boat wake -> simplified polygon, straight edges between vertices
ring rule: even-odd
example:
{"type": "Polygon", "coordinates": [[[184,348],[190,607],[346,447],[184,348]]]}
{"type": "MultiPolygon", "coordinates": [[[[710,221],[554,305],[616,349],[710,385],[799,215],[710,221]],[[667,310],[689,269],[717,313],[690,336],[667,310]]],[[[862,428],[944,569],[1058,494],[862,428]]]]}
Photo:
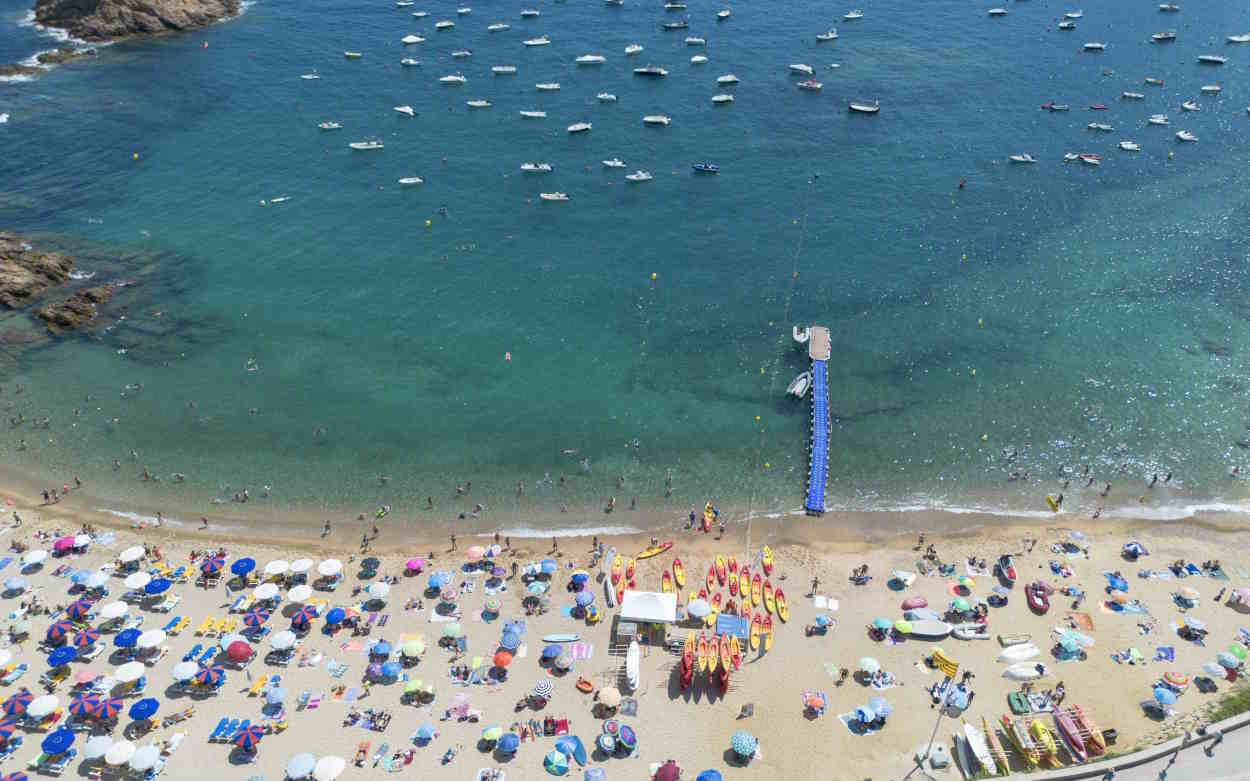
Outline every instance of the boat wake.
{"type": "Polygon", "coordinates": [[[8,122],[10,114],[6,113],[0,113],[0,124],[4,124],[8,122]]]}

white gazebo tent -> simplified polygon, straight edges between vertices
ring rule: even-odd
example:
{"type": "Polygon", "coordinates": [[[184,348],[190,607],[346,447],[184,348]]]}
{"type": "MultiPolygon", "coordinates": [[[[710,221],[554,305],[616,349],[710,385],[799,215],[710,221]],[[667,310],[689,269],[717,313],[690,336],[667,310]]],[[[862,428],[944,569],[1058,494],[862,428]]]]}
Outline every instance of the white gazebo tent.
{"type": "Polygon", "coordinates": [[[620,622],[643,625],[659,625],[662,630],[664,625],[677,623],[677,594],[626,590],[623,596],[618,616],[620,622]]]}

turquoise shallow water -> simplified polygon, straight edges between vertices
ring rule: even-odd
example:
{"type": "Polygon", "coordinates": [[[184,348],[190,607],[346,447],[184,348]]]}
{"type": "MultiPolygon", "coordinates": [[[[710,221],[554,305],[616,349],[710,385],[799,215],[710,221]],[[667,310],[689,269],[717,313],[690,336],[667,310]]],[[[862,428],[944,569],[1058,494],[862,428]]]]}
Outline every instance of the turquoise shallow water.
{"type": "MultiPolygon", "coordinates": [[[[3,459],[58,481],[76,471],[105,504],[206,501],[270,484],[270,503],[349,508],[383,501],[411,511],[432,494],[443,511],[457,483],[473,480],[474,501],[530,515],[635,496],[645,509],[679,509],[708,497],[762,511],[800,507],[806,478],[807,405],[783,398],[784,387],[806,362],[789,341],[790,323],[822,322],[833,330],[831,508],[942,506],[1036,511],[1066,464],[1118,485],[1108,504],[1134,505],[1148,474],[1176,472],[1170,488],[1148,492],[1147,511],[1238,501],[1244,493],[1227,473],[1245,457],[1247,294],[1247,158],[1250,48],[1224,44],[1247,18],[1224,4],[1171,15],[1121,0],[1088,10],[1074,33],[1054,30],[1063,5],[1028,0],[997,21],[962,2],[864,4],[865,19],[844,24],[827,4],[743,5],[717,25],[714,6],[690,2],[691,34],[707,37],[707,50],[685,46],[658,4],[541,3],[537,21],[500,2],[477,5],[446,34],[433,29],[456,5],[261,1],[240,18],[194,34],[107,47],[97,61],[60,68],[33,82],[1,84],[0,224],[66,244],[102,282],[134,278],[108,328],[15,355],[5,371],[29,389],[11,408],[54,417],[49,432],[12,431],[3,459]],[[656,176],[638,187],[598,162],[613,155],[656,176]],[[823,92],[798,92],[788,64],[812,63],[823,92]],[[713,107],[717,75],[739,75],[733,106],[713,107]],[[1103,153],[1099,169],[1062,163],[1065,150],[1103,153]],[[848,115],[851,97],[881,100],[879,117],[848,115]],[[556,172],[540,179],[517,172],[525,159],[550,160],[556,172]],[[629,70],[650,61],[670,69],[665,80],[636,79],[629,70]],[[384,152],[351,152],[346,143],[373,135],[386,141],[384,152]],[[693,177],[688,164],[708,158],[723,166],[720,177],[693,177]],[[576,68],[573,58],[592,51],[609,58],[601,68],[576,68]],[[465,87],[440,87],[438,77],[459,70],[470,79],[465,87]],[[1152,46],[1150,32],[1176,27],[1177,43],[1152,46]],[[570,203],[538,203],[539,190],[566,190],[570,203]],[[1228,54],[1223,68],[1198,66],[1198,53],[1228,54]],[[650,112],[674,117],[664,130],[641,125],[650,112]],[[1009,166],[1006,155],[1027,150],[1039,164],[1009,166]],[[553,45],[527,50],[519,41],[545,32],[553,45]],[[1146,127],[1151,112],[1171,113],[1171,128],[1146,127]],[[837,24],[841,39],[817,45],[814,34],[837,24]],[[1070,114],[1037,110],[1050,99],[1074,105],[1070,114]],[[143,465],[165,478],[159,487],[136,479],[143,465]],[[518,109],[544,108],[546,121],[520,121],[518,109]],[[592,120],[592,133],[569,137],[566,124],[592,120]],[[492,77],[492,64],[517,64],[518,76],[492,77]],[[1185,127],[1202,139],[1178,146],[1171,134],[1185,127]],[[1109,43],[1101,55],[1079,51],[1088,39],[1109,43]],[[538,81],[561,81],[560,93],[535,93],[538,81]],[[1084,129],[1094,119],[1117,126],[1109,135],[1084,129]],[[1140,154],[1117,151],[1119,139],[1139,140],[1140,154]],[[399,188],[396,178],[424,176],[421,188],[399,188]],[[1182,115],[1179,102],[1192,97],[1205,110],[1182,115]],[[495,106],[472,112],[463,102],[480,96],[495,106]],[[665,471],[674,472],[674,497],[662,497],[665,471]],[[398,43],[407,32],[428,37],[419,47],[398,43]],[[1120,101],[1124,89],[1147,93],[1144,102],[1120,101]],[[1197,96],[1209,82],[1225,87],[1219,97],[1197,96]],[[621,53],[634,40],[647,48],[637,59],[621,53]],[[345,129],[327,134],[315,126],[332,118],[345,129]],[[594,99],[605,88],[620,97],[610,106],[594,99]],[[392,112],[411,103],[416,119],[392,112]]],[[[17,60],[55,42],[17,23],[25,9],[2,0],[4,56],[17,60]]],[[[1104,500],[1072,483],[1065,507],[1092,507],[1104,500]]]]}

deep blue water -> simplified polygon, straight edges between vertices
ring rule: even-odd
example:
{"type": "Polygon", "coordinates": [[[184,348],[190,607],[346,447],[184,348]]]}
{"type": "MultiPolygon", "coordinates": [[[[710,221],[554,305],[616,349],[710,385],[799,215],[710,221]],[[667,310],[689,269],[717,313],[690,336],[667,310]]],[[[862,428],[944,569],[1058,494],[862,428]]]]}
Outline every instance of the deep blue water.
{"type": "MultiPolygon", "coordinates": [[[[1067,465],[1118,485],[1107,501],[1073,477],[1065,507],[1142,503],[1153,510],[1243,496],[1227,470],[1245,458],[1247,375],[1247,147],[1250,47],[1225,44],[1250,18],[1225,3],[1163,15],[1151,4],[1113,0],[1086,9],[1074,32],[1054,29],[1064,4],[1015,1],[1001,20],[963,2],[861,2],[866,18],[848,23],[827,3],[741,4],[720,24],[716,5],[692,0],[686,13],[666,13],[658,3],[540,2],[538,20],[520,19],[521,4],[482,3],[458,18],[455,4],[262,0],[239,18],[196,33],[105,47],[97,60],[59,68],[32,82],[1,84],[0,225],[64,244],[99,281],[137,280],[94,332],[12,355],[5,372],[30,389],[13,408],[54,418],[48,433],[9,432],[30,446],[3,458],[54,480],[76,471],[105,502],[197,502],[268,483],[277,503],[353,507],[382,500],[412,511],[430,494],[445,508],[455,484],[472,479],[476,501],[536,515],[637,495],[641,507],[679,509],[706,498],[773,511],[800,506],[805,483],[808,406],[782,397],[806,359],[789,341],[791,323],[823,323],[833,330],[831,507],[936,505],[1039,509],[1067,465]],[[799,92],[789,63],[811,63],[824,90],[799,92]],[[671,71],[664,80],[636,79],[630,69],[652,61],[671,71]],[[1103,154],[1099,169],[1061,161],[1068,150],[1103,154]],[[854,97],[881,100],[878,117],[847,113],[854,97]],[[538,158],[556,166],[545,178],[520,174],[519,163],[538,158]],[[1143,490],[1153,472],[1176,472],[1169,489],[1143,490]],[[376,135],[383,152],[352,152],[347,143],[376,135]],[[691,162],[719,162],[720,177],[693,176],[691,162]],[[624,172],[646,167],[655,180],[626,186],[624,172]],[[1175,44],[1151,45],[1150,32],[1176,28],[1175,44]],[[691,30],[664,33],[660,22],[685,16],[691,30]],[[573,64],[585,52],[609,58],[597,69],[573,64]],[[1225,67],[1197,65],[1201,53],[1227,54],[1225,67]],[[674,118],[663,130],[641,124],[651,112],[674,118]],[[462,70],[464,87],[440,86],[438,77],[462,70]],[[1073,105],[1069,114],[1038,110],[1047,99],[1073,105]],[[548,190],[569,192],[568,204],[537,201],[548,190]],[[159,487],[136,479],[143,466],[165,478],[159,487]],[[1147,127],[1153,112],[1170,113],[1170,128],[1147,127]],[[566,125],[591,120],[593,132],[570,137],[566,125]],[[518,109],[546,109],[547,120],[520,120],[518,109]],[[842,37],[819,45],[814,35],[836,25],[842,37]],[[493,64],[516,64],[517,76],[491,76],[493,64]],[[732,71],[742,83],[724,91],[715,77],[732,71]],[[1037,165],[1008,165],[1015,152],[1031,152],[1037,165]],[[527,49],[520,41],[541,33],[553,44],[527,49]],[[1176,143],[1178,129],[1196,132],[1199,144],[1176,143]],[[1115,125],[1112,134],[1086,130],[1093,119],[1115,125]],[[673,470],[674,497],[662,497],[665,471],[673,470]],[[706,49],[683,45],[686,33],[707,38],[706,49]],[[1109,44],[1102,54],[1082,53],[1086,40],[1109,44]],[[737,96],[730,107],[710,103],[721,90],[737,96]],[[425,185],[401,189],[395,180],[415,174],[425,185]],[[399,44],[408,32],[428,37],[418,47],[399,44]],[[1125,138],[1142,143],[1138,154],[1115,148],[1125,138]],[[563,84],[557,94],[534,91],[545,80],[563,84]],[[1204,111],[1180,112],[1191,97],[1204,111]],[[410,103],[415,119],[391,111],[410,103]]],[[[0,57],[15,61],[56,43],[19,21],[23,6],[3,0],[0,57]]],[[[25,315],[9,315],[5,328],[30,329],[25,315]]]]}

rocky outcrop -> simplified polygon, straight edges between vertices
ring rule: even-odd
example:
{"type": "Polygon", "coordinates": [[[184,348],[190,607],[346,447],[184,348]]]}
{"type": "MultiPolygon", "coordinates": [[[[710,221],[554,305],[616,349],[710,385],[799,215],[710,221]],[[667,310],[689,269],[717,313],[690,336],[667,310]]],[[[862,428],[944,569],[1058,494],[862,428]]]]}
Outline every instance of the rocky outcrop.
{"type": "Polygon", "coordinates": [[[57,304],[52,304],[42,307],[35,312],[36,316],[47,323],[49,331],[56,334],[82,327],[96,316],[98,304],[108,303],[112,296],[112,288],[104,286],[85,289],[57,304]]]}
{"type": "Polygon", "coordinates": [[[96,56],[97,52],[94,48],[77,49],[68,47],[61,47],[53,50],[39,53],[35,58],[40,65],[60,65],[77,60],[96,56]]]}
{"type": "Polygon", "coordinates": [[[77,38],[90,41],[105,41],[138,36],[144,36],[195,29],[235,15],[239,12],[240,0],[37,0],[35,7],[36,21],[41,25],[62,29],[77,38]]]}
{"type": "Polygon", "coordinates": [[[28,305],[34,296],[49,288],[65,282],[73,268],[73,259],[59,254],[35,250],[18,235],[0,232],[0,304],[11,309],[19,308],[28,305]]]}

